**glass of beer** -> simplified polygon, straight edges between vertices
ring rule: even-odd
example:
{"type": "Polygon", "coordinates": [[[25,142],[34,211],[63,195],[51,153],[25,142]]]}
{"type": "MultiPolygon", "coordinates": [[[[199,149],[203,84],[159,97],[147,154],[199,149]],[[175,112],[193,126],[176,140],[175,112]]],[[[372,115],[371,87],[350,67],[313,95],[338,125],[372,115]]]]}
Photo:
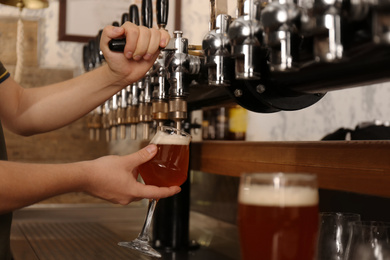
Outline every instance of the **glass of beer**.
{"type": "MultiPolygon", "coordinates": [[[[184,183],[187,178],[189,159],[189,145],[192,137],[187,133],[181,130],[167,126],[160,126],[154,136],[149,143],[157,145],[158,149],[157,154],[149,161],[139,166],[138,171],[147,185],[152,185],[160,187],[179,186],[184,183]]],[[[148,210],[144,225],[138,237],[132,241],[128,242],[119,242],[118,245],[137,250],[147,255],[155,257],[161,257],[161,254],[149,245],[149,235],[150,227],[157,200],[155,199],[149,200],[148,210]]]]}
{"type": "Polygon", "coordinates": [[[239,204],[238,217],[238,222],[241,248],[242,260],[264,259],[271,260],[313,260],[315,256],[319,219],[318,204],[318,195],[317,180],[315,175],[307,174],[263,173],[242,174],[240,181],[238,200],[239,204]]]}

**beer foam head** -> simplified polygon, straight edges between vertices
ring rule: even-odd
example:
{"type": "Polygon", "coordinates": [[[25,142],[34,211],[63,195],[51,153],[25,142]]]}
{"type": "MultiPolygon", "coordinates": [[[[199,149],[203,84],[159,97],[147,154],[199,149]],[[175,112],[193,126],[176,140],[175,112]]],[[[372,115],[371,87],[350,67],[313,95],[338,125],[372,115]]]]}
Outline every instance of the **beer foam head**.
{"type": "Polygon", "coordinates": [[[239,203],[248,205],[261,206],[274,206],[281,207],[304,206],[313,206],[318,204],[318,193],[317,189],[309,187],[298,187],[294,186],[290,187],[282,187],[276,188],[272,186],[268,185],[257,185],[247,186],[241,185],[239,193],[239,203]]]}
{"type": "Polygon", "coordinates": [[[161,131],[157,131],[155,135],[150,142],[150,143],[157,144],[163,144],[168,145],[166,144],[175,145],[187,145],[190,143],[191,139],[190,135],[184,136],[186,135],[178,134],[171,134],[161,131]]]}

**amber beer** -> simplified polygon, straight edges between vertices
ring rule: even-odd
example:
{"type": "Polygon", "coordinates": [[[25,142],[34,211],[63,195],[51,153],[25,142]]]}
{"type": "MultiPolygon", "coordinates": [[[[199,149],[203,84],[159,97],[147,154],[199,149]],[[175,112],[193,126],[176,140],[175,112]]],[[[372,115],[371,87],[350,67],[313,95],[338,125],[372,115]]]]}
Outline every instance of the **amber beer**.
{"type": "Polygon", "coordinates": [[[286,182],[282,179],[287,176],[281,175],[282,181],[278,180],[271,185],[263,184],[250,184],[246,183],[241,179],[239,195],[239,208],[238,223],[239,225],[242,260],[313,260],[315,256],[316,243],[319,219],[318,214],[318,192],[316,188],[312,186],[284,186],[286,182]]]}
{"type": "Polygon", "coordinates": [[[190,135],[182,131],[168,127],[163,127],[162,130],[158,130],[156,134],[149,143],[157,144],[158,151],[154,158],[138,167],[138,171],[141,175],[145,183],[149,185],[153,185],[161,187],[175,186],[179,186],[184,183],[187,178],[189,159],[189,151],[190,135]],[[168,131],[163,131],[164,129],[168,129],[168,131]]]}

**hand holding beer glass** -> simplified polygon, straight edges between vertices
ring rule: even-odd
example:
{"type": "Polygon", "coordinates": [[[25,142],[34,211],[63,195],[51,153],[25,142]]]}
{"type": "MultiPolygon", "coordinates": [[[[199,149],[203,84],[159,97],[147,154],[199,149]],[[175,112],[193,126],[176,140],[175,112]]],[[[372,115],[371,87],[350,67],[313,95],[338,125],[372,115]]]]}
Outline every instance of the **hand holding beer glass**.
{"type": "MultiPolygon", "coordinates": [[[[191,136],[185,132],[172,127],[163,126],[158,128],[156,133],[150,142],[152,144],[156,144],[158,148],[158,151],[154,158],[138,167],[138,170],[144,181],[148,185],[154,185],[160,187],[179,186],[184,183],[187,178],[189,159],[189,144],[191,140],[191,136]]],[[[144,225],[139,235],[135,240],[128,242],[119,242],[118,245],[137,250],[147,255],[155,257],[161,257],[161,254],[152,248],[149,244],[149,231],[155,207],[157,203],[157,199],[151,199],[148,206],[148,210],[144,225]]]]}
{"type": "Polygon", "coordinates": [[[313,260],[315,255],[319,217],[318,206],[318,195],[317,180],[315,175],[305,174],[261,173],[241,175],[238,200],[239,204],[238,220],[241,248],[242,260],[264,259],[265,260],[313,260]]]}

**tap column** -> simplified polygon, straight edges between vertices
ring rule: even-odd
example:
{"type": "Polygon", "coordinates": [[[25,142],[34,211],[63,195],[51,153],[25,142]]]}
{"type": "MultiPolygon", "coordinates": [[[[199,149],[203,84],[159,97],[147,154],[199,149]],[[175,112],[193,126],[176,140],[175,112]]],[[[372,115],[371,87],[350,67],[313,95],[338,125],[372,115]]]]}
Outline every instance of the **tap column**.
{"type": "Polygon", "coordinates": [[[183,33],[180,31],[175,31],[174,36],[163,51],[167,52],[166,60],[166,66],[168,73],[168,80],[170,85],[169,92],[169,112],[168,114],[170,119],[175,122],[176,128],[180,129],[183,120],[187,119],[187,98],[189,91],[189,86],[191,82],[191,75],[200,73],[200,61],[199,57],[188,55],[188,40],[182,37],[183,33]]]}

